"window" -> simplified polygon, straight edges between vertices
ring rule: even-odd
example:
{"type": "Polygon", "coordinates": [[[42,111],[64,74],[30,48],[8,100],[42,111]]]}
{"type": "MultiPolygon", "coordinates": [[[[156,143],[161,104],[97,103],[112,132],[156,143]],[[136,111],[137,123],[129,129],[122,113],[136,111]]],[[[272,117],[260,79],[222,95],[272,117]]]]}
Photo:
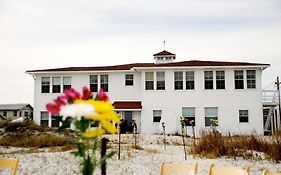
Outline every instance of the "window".
{"type": "Polygon", "coordinates": [[[204,75],[205,85],[205,89],[213,89],[213,71],[204,71],[204,75]]]}
{"type": "Polygon", "coordinates": [[[17,111],[13,111],[13,116],[17,117],[15,116],[17,116],[17,111]]]}
{"type": "Polygon", "coordinates": [[[59,127],[59,120],[57,115],[53,115],[55,116],[52,116],[51,127],[59,127]]]}
{"type": "Polygon", "coordinates": [[[108,92],[108,75],[100,75],[100,88],[104,90],[106,92],[108,92]]]}
{"type": "Polygon", "coordinates": [[[52,80],[53,85],[51,86],[53,87],[52,92],[55,93],[60,93],[60,89],[61,79],[60,77],[53,77],[52,80]]]}
{"type": "Polygon", "coordinates": [[[50,77],[42,77],[41,80],[41,93],[50,93],[50,77]]]}
{"type": "Polygon", "coordinates": [[[3,111],[3,116],[6,117],[7,115],[7,111],[3,111]]]}
{"type": "Polygon", "coordinates": [[[25,118],[26,117],[28,117],[28,112],[26,110],[24,113],[25,118]]]}
{"type": "Polygon", "coordinates": [[[90,90],[93,92],[98,92],[98,75],[90,75],[90,90]]]}
{"type": "Polygon", "coordinates": [[[71,77],[63,77],[63,91],[67,89],[70,89],[71,87],[71,77]]]}
{"type": "Polygon", "coordinates": [[[225,71],[216,71],[216,89],[225,89],[225,71]]]}
{"type": "Polygon", "coordinates": [[[125,77],[125,86],[133,86],[134,78],[133,74],[126,74],[125,77]]]}
{"type": "Polygon", "coordinates": [[[186,88],[187,90],[191,90],[194,89],[194,71],[189,71],[187,72],[186,73],[186,88]]]}
{"type": "Polygon", "coordinates": [[[153,122],[160,122],[161,118],[161,115],[162,111],[160,110],[153,110],[153,122]]]}
{"type": "Polygon", "coordinates": [[[195,107],[183,107],[182,110],[182,115],[186,120],[185,125],[188,126],[195,126],[195,107]]]}
{"type": "Polygon", "coordinates": [[[174,89],[177,90],[183,90],[183,72],[174,72],[174,89]]]}
{"type": "Polygon", "coordinates": [[[243,76],[244,78],[243,70],[236,70],[234,71],[235,81],[235,89],[244,89],[244,80],[243,76]]]}
{"type": "Polygon", "coordinates": [[[249,119],[248,118],[248,110],[239,110],[239,123],[248,123],[249,119]]]}
{"type": "Polygon", "coordinates": [[[49,124],[49,116],[47,111],[41,111],[41,115],[39,116],[41,116],[40,123],[41,126],[48,126],[49,124]]]}
{"type": "Polygon", "coordinates": [[[218,125],[213,122],[211,121],[216,120],[218,120],[218,108],[216,107],[205,107],[205,126],[212,126],[210,125],[215,126],[216,126],[218,125]]]}
{"type": "Polygon", "coordinates": [[[248,70],[246,71],[247,77],[247,87],[248,89],[252,89],[256,88],[256,74],[255,70],[248,70]]]}
{"type": "Polygon", "coordinates": [[[152,72],[145,72],[145,90],[154,90],[154,73],[152,72]]]}
{"type": "Polygon", "coordinates": [[[165,72],[157,72],[156,75],[157,84],[156,87],[157,90],[165,90],[165,72]]]}

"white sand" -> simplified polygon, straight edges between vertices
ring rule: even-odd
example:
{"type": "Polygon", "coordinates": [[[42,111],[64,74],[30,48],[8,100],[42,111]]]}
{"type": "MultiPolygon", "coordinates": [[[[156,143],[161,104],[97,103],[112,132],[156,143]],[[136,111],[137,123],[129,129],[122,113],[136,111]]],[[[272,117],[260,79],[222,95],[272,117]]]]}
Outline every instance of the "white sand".
{"type": "MultiPolygon", "coordinates": [[[[161,162],[170,163],[177,163],[175,162],[193,164],[197,161],[199,165],[198,174],[201,175],[207,174],[208,168],[211,163],[213,163],[218,166],[235,166],[240,167],[251,166],[250,175],[261,175],[264,168],[268,169],[275,172],[277,171],[281,171],[281,163],[276,164],[270,161],[264,160],[260,161],[254,160],[245,160],[241,158],[235,160],[226,158],[214,159],[205,159],[195,158],[189,155],[185,161],[184,158],[183,146],[176,146],[182,142],[181,137],[173,136],[167,138],[168,145],[166,151],[164,149],[162,136],[156,135],[151,136],[145,135],[138,135],[138,145],[145,149],[141,150],[137,150],[130,148],[134,141],[132,135],[123,135],[122,138],[123,145],[121,145],[122,150],[121,153],[121,160],[117,160],[117,154],[107,161],[107,175],[155,175],[159,174],[159,166],[161,162]]],[[[80,173],[79,166],[80,158],[75,158],[68,152],[57,152],[53,153],[44,148],[46,152],[25,154],[2,154],[5,153],[17,150],[19,148],[8,148],[0,147],[0,157],[20,158],[20,163],[18,171],[18,175],[75,175],[80,173]]],[[[117,135],[106,136],[114,143],[113,145],[114,149],[117,148],[117,143],[118,139],[117,135]]],[[[100,171],[99,166],[94,175],[99,175],[100,171]]],[[[2,171],[0,174],[8,174],[2,171]]],[[[189,139],[188,143],[190,143],[189,139]]]]}

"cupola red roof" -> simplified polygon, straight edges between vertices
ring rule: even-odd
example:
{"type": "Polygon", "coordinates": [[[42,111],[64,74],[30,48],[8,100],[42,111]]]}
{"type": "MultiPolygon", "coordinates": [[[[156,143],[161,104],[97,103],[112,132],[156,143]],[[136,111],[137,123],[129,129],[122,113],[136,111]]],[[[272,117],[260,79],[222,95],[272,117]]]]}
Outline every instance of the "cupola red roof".
{"type": "Polygon", "coordinates": [[[153,56],[157,56],[170,55],[176,55],[174,54],[169,52],[165,50],[163,51],[162,51],[153,55],[153,56]]]}

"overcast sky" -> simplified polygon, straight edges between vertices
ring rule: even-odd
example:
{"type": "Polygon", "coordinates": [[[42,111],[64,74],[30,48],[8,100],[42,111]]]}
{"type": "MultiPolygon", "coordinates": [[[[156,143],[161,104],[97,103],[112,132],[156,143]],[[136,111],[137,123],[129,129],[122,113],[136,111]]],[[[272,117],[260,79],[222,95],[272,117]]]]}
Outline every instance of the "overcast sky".
{"type": "Polygon", "coordinates": [[[176,61],[182,61],[198,59],[203,60],[226,61],[238,61],[264,63],[268,63],[272,66],[263,72],[263,87],[268,87],[281,73],[281,1],[277,0],[107,0],[103,1],[91,0],[0,0],[0,104],[7,103],[33,103],[33,78],[24,71],[28,70],[75,66],[96,66],[122,64],[140,62],[153,62],[153,54],[163,50],[163,40],[167,40],[166,50],[178,55],[176,61]]]}

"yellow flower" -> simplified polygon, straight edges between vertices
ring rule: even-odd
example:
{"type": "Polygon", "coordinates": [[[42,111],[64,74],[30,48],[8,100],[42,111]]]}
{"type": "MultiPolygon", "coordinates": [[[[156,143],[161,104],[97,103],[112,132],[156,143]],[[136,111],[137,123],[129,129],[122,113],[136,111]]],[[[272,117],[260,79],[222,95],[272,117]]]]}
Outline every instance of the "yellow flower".
{"type": "Polygon", "coordinates": [[[104,130],[100,128],[94,128],[96,129],[92,129],[85,131],[87,132],[82,133],[82,137],[87,139],[94,138],[95,138],[104,134],[104,130]]]}
{"type": "Polygon", "coordinates": [[[105,120],[102,120],[101,123],[102,128],[107,132],[109,133],[113,133],[112,134],[117,132],[117,129],[116,128],[112,123],[105,120]]]}
{"type": "Polygon", "coordinates": [[[116,123],[120,123],[120,117],[114,112],[114,108],[111,103],[105,101],[87,100],[77,100],[73,103],[83,103],[93,105],[95,111],[93,112],[97,115],[88,115],[84,117],[86,120],[90,120],[99,122],[102,128],[105,131],[109,133],[116,133],[117,131],[116,127],[113,125],[116,123]]]}

